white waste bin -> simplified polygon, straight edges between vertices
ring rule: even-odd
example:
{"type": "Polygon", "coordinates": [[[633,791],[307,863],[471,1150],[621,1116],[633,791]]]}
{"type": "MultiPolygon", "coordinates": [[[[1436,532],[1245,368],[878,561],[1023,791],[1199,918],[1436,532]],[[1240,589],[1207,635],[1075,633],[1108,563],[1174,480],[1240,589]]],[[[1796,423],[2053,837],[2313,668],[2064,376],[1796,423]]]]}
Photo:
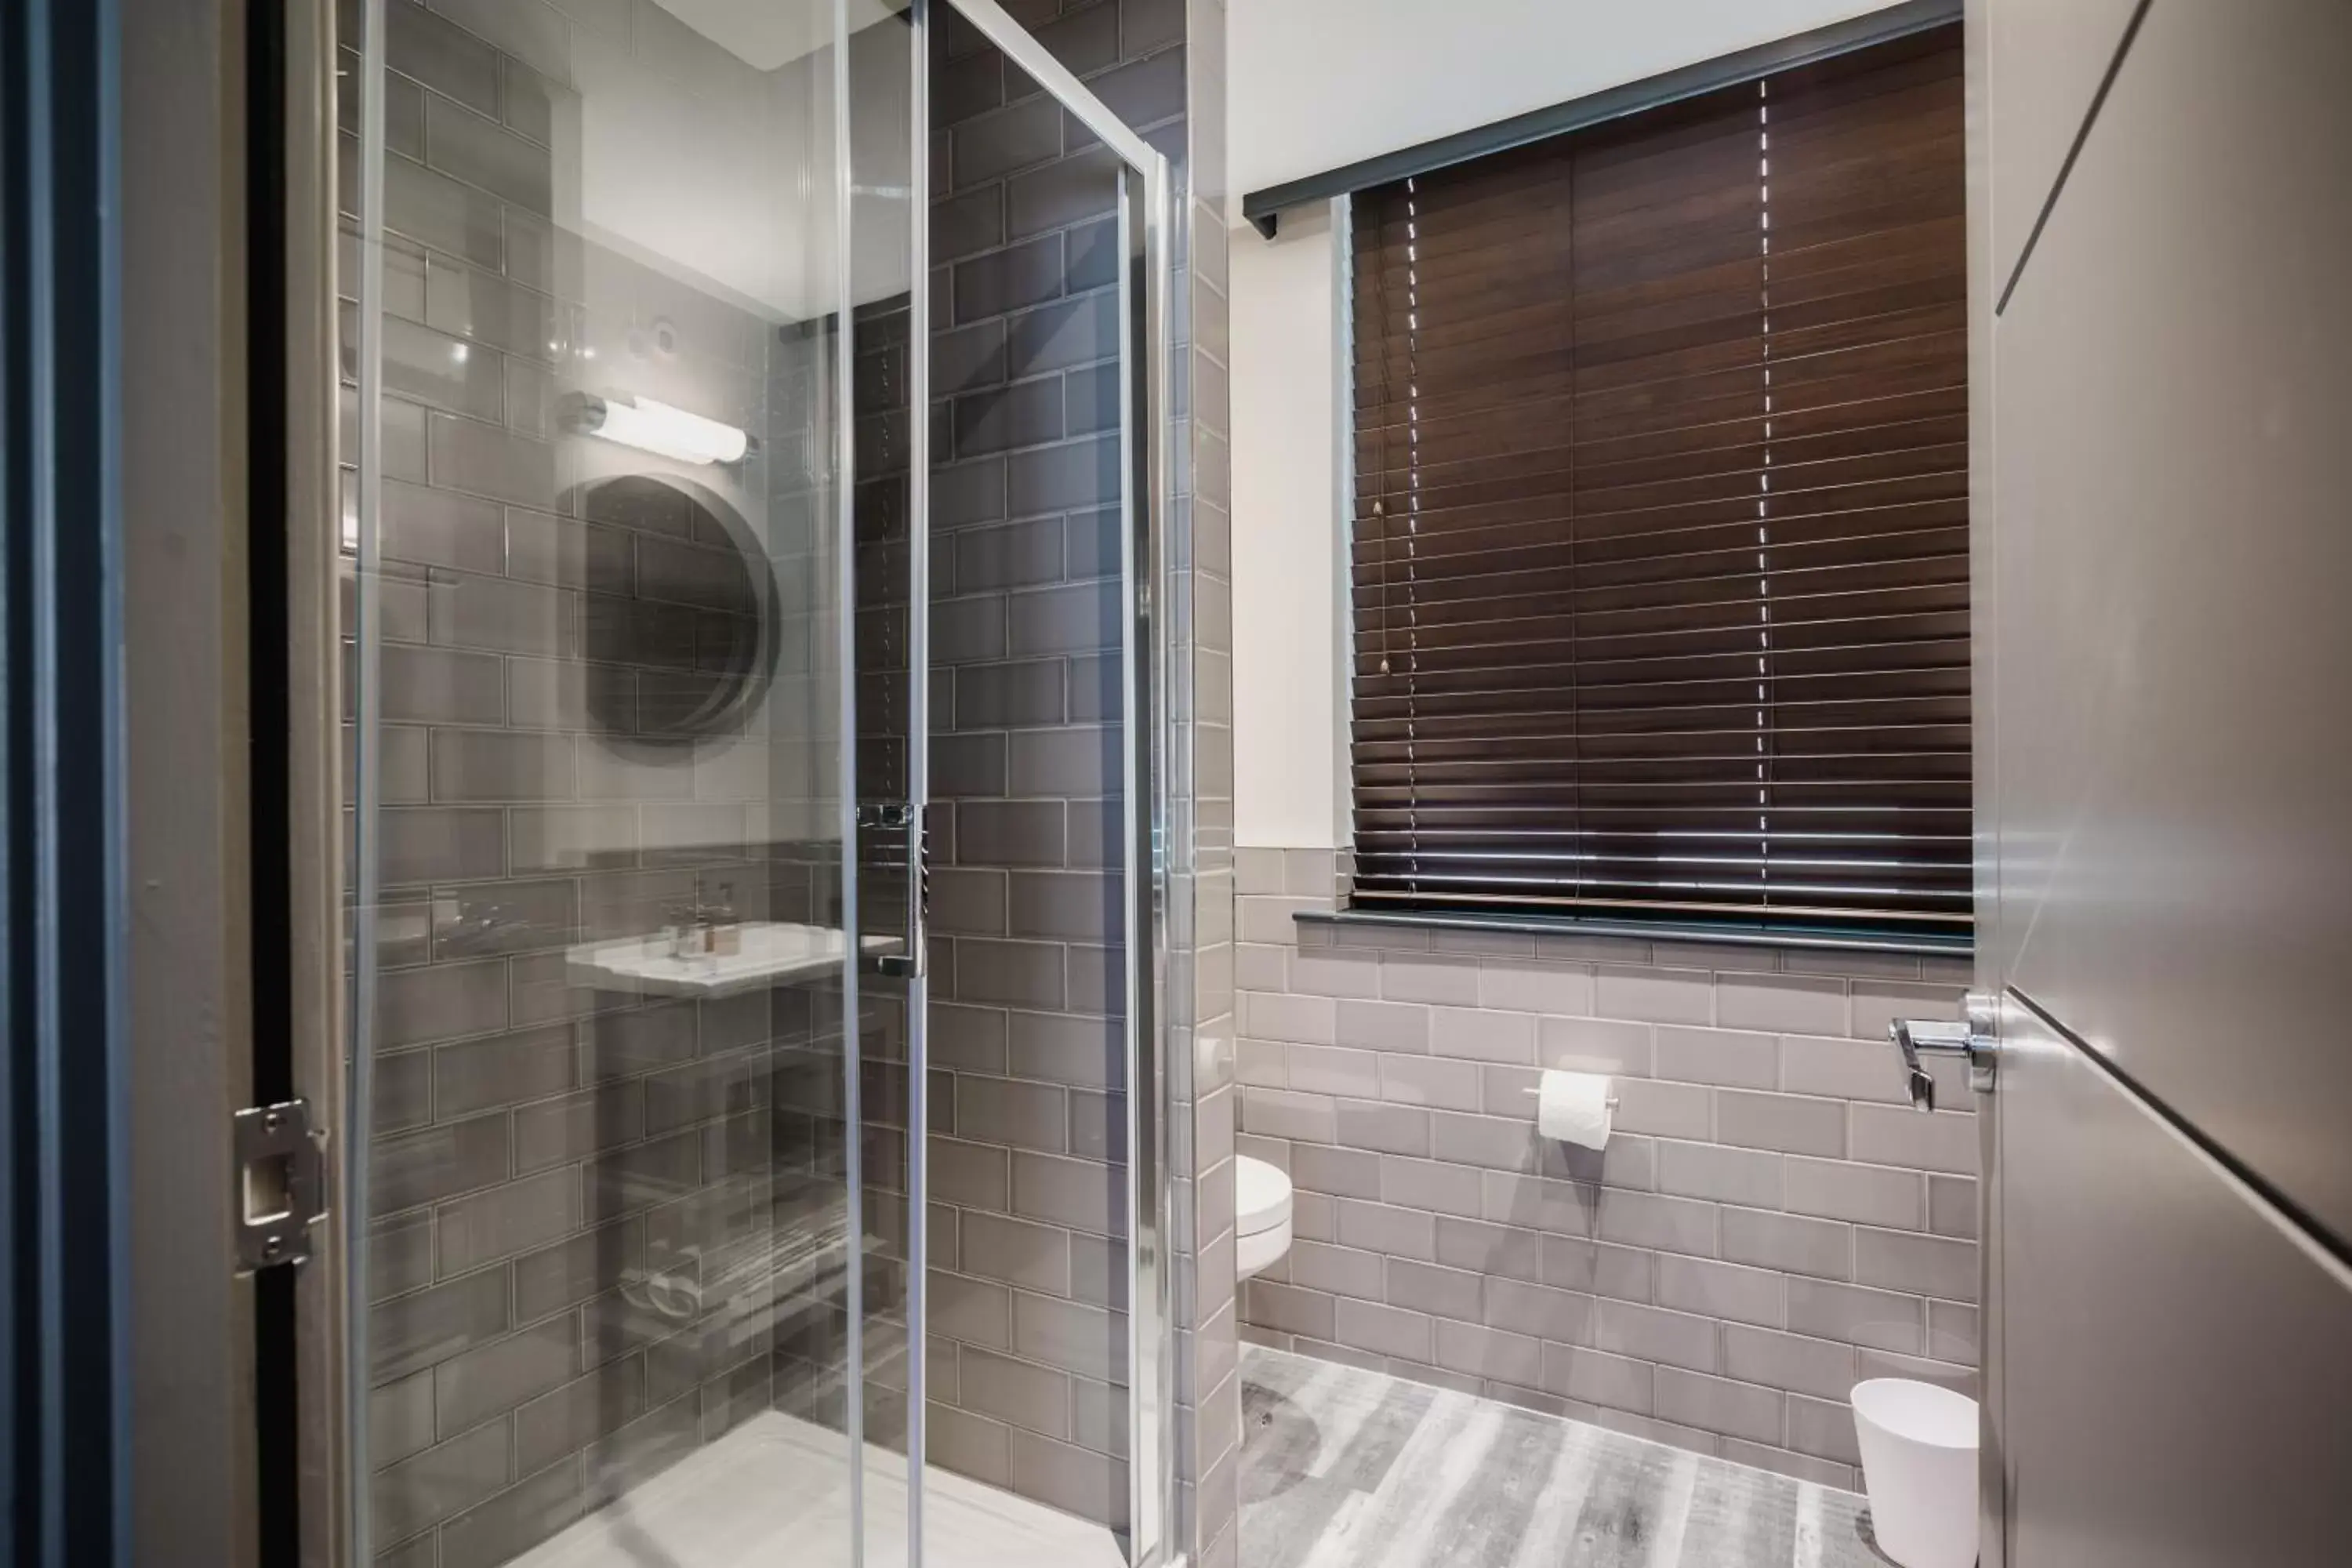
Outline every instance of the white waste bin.
{"type": "Polygon", "coordinates": [[[1971,1568],[1978,1559],[1978,1406],[1976,1401],[1946,1388],[1916,1381],[1887,1378],[1864,1381],[1853,1387],[1852,1400],[1874,1537],[1880,1551],[1902,1568],[1971,1568]]]}

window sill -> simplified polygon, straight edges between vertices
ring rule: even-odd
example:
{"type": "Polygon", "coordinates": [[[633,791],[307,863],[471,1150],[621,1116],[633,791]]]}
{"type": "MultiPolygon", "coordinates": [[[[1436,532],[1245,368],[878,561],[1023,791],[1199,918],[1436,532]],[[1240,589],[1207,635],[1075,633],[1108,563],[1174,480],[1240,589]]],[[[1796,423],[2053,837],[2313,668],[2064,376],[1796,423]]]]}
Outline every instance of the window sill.
{"type": "Polygon", "coordinates": [[[1965,958],[1974,955],[1973,937],[1897,931],[1874,932],[1825,931],[1800,926],[1773,927],[1686,921],[1614,921],[1570,916],[1487,914],[1452,910],[1437,911],[1345,908],[1296,911],[1297,923],[1363,929],[1376,927],[1695,942],[1786,949],[1912,954],[1965,958]]]}

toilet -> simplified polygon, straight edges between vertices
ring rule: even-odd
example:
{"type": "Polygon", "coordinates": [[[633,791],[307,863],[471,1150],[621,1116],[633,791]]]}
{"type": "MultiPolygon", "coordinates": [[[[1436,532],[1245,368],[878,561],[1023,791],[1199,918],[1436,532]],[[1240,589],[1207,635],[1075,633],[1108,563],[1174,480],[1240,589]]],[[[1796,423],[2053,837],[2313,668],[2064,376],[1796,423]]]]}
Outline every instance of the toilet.
{"type": "Polygon", "coordinates": [[[1288,1251],[1292,1238],[1293,1188],[1289,1176],[1276,1167],[1250,1156],[1236,1156],[1236,1275],[1244,1279],[1262,1271],[1288,1251]]]}

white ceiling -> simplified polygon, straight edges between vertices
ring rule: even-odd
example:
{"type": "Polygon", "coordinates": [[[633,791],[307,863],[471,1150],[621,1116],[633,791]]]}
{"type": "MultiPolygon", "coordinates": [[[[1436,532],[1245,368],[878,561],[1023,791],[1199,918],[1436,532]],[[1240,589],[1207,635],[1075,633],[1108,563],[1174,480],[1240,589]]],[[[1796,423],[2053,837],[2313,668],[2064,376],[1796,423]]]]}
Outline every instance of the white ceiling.
{"type": "MultiPolygon", "coordinates": [[[[573,38],[577,118],[557,130],[558,192],[577,204],[554,215],[563,226],[774,320],[803,320],[836,309],[839,281],[833,143],[835,0],[654,0],[663,9],[725,54],[647,53],[642,27],[635,47],[582,28],[573,38]]],[[[860,300],[905,289],[905,240],[887,229],[860,234],[855,289],[860,300]]],[[[857,34],[904,11],[908,0],[846,0],[847,26],[857,34]]],[[[851,68],[906,69],[903,41],[895,47],[851,51],[851,68]]],[[[866,131],[860,139],[878,167],[893,167],[888,141],[866,131]]],[[[852,114],[871,95],[852,88],[852,114]]]]}
{"type": "MultiPolygon", "coordinates": [[[[772,71],[826,44],[834,35],[833,0],[655,0],[658,5],[759,71],[772,71]]],[[[849,27],[854,32],[905,6],[906,0],[851,0],[849,27]]]]}

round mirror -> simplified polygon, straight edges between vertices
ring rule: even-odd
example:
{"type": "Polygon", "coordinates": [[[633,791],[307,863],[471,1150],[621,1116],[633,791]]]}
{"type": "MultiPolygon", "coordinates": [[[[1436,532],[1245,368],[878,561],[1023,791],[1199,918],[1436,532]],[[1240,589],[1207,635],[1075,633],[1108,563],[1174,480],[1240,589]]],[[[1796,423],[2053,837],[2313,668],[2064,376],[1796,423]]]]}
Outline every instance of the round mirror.
{"type": "Polygon", "coordinates": [[[703,486],[672,476],[633,474],[587,481],[567,495],[570,510],[591,525],[583,552],[583,650],[592,666],[585,684],[588,710],[608,734],[656,742],[685,742],[737,730],[766,693],[776,662],[775,595],[765,551],[733,507],[703,486]]]}

